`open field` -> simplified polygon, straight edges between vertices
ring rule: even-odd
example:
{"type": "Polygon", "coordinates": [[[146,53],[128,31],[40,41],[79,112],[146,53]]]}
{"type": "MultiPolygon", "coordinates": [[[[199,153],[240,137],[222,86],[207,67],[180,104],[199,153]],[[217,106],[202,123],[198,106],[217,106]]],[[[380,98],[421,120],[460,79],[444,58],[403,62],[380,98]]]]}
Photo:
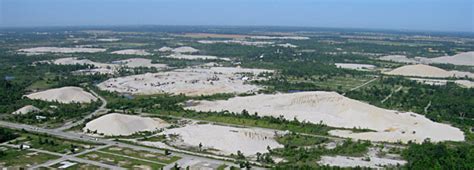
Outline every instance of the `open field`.
{"type": "Polygon", "coordinates": [[[136,158],[159,162],[161,163],[168,164],[172,163],[182,158],[175,156],[167,156],[163,154],[140,150],[133,150],[135,149],[120,147],[112,146],[110,147],[104,148],[99,151],[101,151],[107,153],[111,153],[115,154],[124,155],[136,158]]]}
{"type": "Polygon", "coordinates": [[[80,158],[101,162],[107,164],[118,166],[129,169],[158,169],[162,168],[166,164],[158,163],[160,162],[149,161],[132,157],[117,154],[109,153],[101,151],[94,151],[78,157],[82,157],[80,158]]]}
{"type": "Polygon", "coordinates": [[[0,150],[5,154],[0,156],[0,167],[20,168],[27,168],[32,166],[38,164],[46,162],[50,160],[60,158],[57,156],[26,150],[18,150],[18,149],[5,146],[0,146],[0,150]]]}
{"type": "Polygon", "coordinates": [[[114,91],[122,93],[141,94],[145,95],[150,94],[169,93],[176,94],[180,94],[180,93],[191,96],[202,95],[208,95],[220,93],[245,93],[257,91],[260,87],[259,86],[244,83],[248,80],[255,79],[257,77],[248,75],[249,74],[257,75],[264,72],[271,72],[270,70],[256,69],[233,68],[219,67],[213,67],[209,68],[193,68],[181,69],[168,72],[152,73],[110,79],[99,84],[98,87],[103,90],[110,91],[114,91]]]}
{"type": "Polygon", "coordinates": [[[260,115],[277,117],[281,115],[288,120],[298,119],[316,123],[322,122],[330,126],[348,128],[365,128],[375,130],[376,132],[353,133],[343,130],[330,131],[333,135],[367,140],[396,142],[399,141],[407,142],[410,140],[417,142],[421,142],[426,138],[431,138],[432,141],[442,141],[449,140],[460,141],[464,140],[464,134],[458,129],[444,124],[433,122],[421,115],[415,113],[394,111],[382,109],[362,102],[350,99],[333,92],[302,92],[296,93],[269,95],[260,95],[244,97],[237,97],[222,101],[206,101],[194,102],[198,105],[187,107],[187,109],[201,111],[222,111],[226,110],[237,113],[241,113],[244,109],[251,113],[257,112],[260,115]],[[432,129],[439,129],[433,132],[432,129]]]}
{"type": "Polygon", "coordinates": [[[120,114],[116,113],[112,113],[102,116],[87,123],[83,130],[84,132],[102,134],[108,136],[122,136],[131,135],[138,132],[149,131],[155,131],[169,126],[169,124],[162,120],[158,118],[149,118],[131,115],[120,114]]]}
{"type": "Polygon", "coordinates": [[[84,151],[84,150],[96,147],[97,145],[91,143],[87,143],[57,138],[50,136],[40,135],[27,133],[23,133],[20,137],[8,143],[11,143],[17,145],[22,145],[20,144],[32,146],[31,147],[33,148],[40,149],[48,151],[53,152],[64,154],[69,154],[78,153],[84,151]]]}
{"type": "Polygon", "coordinates": [[[35,99],[47,101],[56,101],[62,103],[71,103],[75,102],[80,103],[89,103],[97,100],[97,98],[93,95],[92,94],[85,91],[82,88],[69,86],[68,87],[64,87],[53,89],[51,89],[26,95],[26,97],[30,98],[31,99],[35,99]]]}

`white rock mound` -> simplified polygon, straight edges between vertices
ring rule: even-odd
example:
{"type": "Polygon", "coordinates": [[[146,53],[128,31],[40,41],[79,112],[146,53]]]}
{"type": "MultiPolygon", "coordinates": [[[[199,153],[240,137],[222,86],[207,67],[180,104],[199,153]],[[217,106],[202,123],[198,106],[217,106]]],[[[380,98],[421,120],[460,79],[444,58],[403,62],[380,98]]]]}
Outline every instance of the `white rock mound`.
{"type": "Polygon", "coordinates": [[[409,76],[416,77],[435,77],[439,78],[454,77],[474,77],[474,74],[468,72],[452,71],[447,71],[443,69],[432,66],[420,64],[415,64],[417,65],[406,65],[384,73],[384,74],[393,75],[409,76]]]}
{"type": "Polygon", "coordinates": [[[102,134],[109,136],[131,135],[137,132],[149,131],[153,131],[170,126],[167,122],[158,118],[142,117],[134,115],[129,115],[116,113],[112,113],[100,117],[89,122],[86,125],[83,129],[84,132],[91,131],[97,131],[97,133],[102,134]]]}
{"type": "Polygon", "coordinates": [[[474,51],[470,51],[472,52],[466,52],[457,54],[453,56],[445,56],[433,58],[423,58],[429,61],[427,62],[434,63],[441,63],[448,64],[461,65],[474,66],[474,51]]]}
{"type": "Polygon", "coordinates": [[[56,101],[62,103],[71,103],[75,102],[80,103],[89,103],[98,99],[93,95],[92,94],[85,91],[81,88],[77,87],[67,86],[68,87],[63,87],[59,88],[51,89],[44,91],[33,93],[25,96],[31,99],[35,99],[47,101],[56,101]]]}
{"type": "Polygon", "coordinates": [[[367,128],[377,132],[355,133],[348,133],[345,131],[335,131],[334,135],[375,141],[406,142],[410,140],[417,142],[421,142],[426,138],[431,138],[432,141],[442,141],[446,140],[461,141],[465,139],[462,131],[449,125],[434,122],[421,115],[409,112],[404,113],[380,108],[355,100],[347,98],[334,92],[329,92],[317,91],[315,92],[305,92],[273,95],[263,94],[252,96],[232,98],[228,100],[214,101],[202,101],[195,106],[188,107],[185,109],[201,111],[222,111],[227,110],[231,112],[240,113],[245,109],[250,113],[257,113],[261,116],[270,116],[279,117],[280,115],[289,120],[296,118],[301,121],[305,120],[314,123],[322,122],[330,126],[348,128],[367,128]]]}
{"type": "Polygon", "coordinates": [[[185,46],[183,47],[179,47],[172,50],[173,52],[178,53],[195,53],[200,51],[192,47],[185,46]]]}
{"type": "Polygon", "coordinates": [[[12,114],[17,115],[22,115],[35,112],[39,112],[42,111],[38,108],[32,105],[27,105],[19,109],[14,112],[12,112],[12,114]]]}

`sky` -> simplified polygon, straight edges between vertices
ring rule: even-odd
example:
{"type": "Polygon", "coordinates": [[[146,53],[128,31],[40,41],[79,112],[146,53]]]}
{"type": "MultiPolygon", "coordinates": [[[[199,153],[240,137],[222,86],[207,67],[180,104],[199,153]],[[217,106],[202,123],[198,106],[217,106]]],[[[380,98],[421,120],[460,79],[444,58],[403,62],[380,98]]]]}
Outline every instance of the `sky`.
{"type": "Polygon", "coordinates": [[[229,25],[236,26],[289,26],[351,28],[429,31],[474,32],[474,0],[0,0],[0,27],[62,26],[84,26],[133,25],[216,25],[225,26],[229,25]]]}

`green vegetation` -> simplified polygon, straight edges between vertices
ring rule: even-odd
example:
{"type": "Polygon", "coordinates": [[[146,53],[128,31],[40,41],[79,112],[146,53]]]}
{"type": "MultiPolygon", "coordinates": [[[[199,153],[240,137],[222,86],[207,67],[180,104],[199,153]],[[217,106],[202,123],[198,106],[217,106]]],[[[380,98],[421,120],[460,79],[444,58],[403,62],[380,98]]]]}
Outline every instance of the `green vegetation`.
{"type": "Polygon", "coordinates": [[[293,133],[277,137],[276,139],[279,143],[284,145],[286,149],[287,148],[296,148],[304,146],[315,146],[329,141],[329,139],[325,138],[308,136],[304,136],[297,134],[293,133]]]}
{"type": "Polygon", "coordinates": [[[440,143],[434,144],[428,140],[420,144],[410,144],[408,149],[404,150],[402,155],[408,161],[407,168],[412,169],[474,169],[474,148],[471,144],[467,144],[459,143],[461,144],[440,143]]]}
{"type": "Polygon", "coordinates": [[[150,152],[146,151],[130,149],[131,148],[115,147],[109,147],[99,150],[105,153],[114,153],[114,154],[130,156],[136,158],[143,159],[151,161],[154,161],[166,164],[170,164],[182,158],[175,156],[169,156],[159,153],[150,152]]]}
{"type": "Polygon", "coordinates": [[[0,166],[11,167],[21,167],[25,168],[32,165],[46,162],[50,160],[56,159],[60,158],[57,156],[51,155],[43,153],[29,151],[27,150],[20,150],[9,147],[4,146],[0,146],[0,166]]]}
{"type": "Polygon", "coordinates": [[[52,152],[67,154],[79,153],[85,149],[88,149],[97,146],[96,144],[89,143],[69,140],[65,139],[58,138],[44,134],[21,133],[20,132],[21,136],[14,140],[10,142],[10,143],[18,145],[29,145],[33,148],[45,150],[52,152]]]}
{"type": "Polygon", "coordinates": [[[93,151],[95,152],[91,152],[84,155],[80,155],[79,157],[86,159],[97,161],[104,163],[118,166],[129,169],[138,168],[144,168],[159,169],[165,166],[162,164],[158,162],[149,161],[145,161],[131,157],[127,157],[116,154],[111,154],[103,152],[97,151],[93,151]]]}
{"type": "MultiPolygon", "coordinates": [[[[367,152],[368,148],[372,144],[369,142],[364,142],[360,141],[354,142],[350,140],[346,140],[340,145],[333,149],[326,149],[323,145],[318,145],[311,147],[305,147],[303,146],[297,147],[290,145],[285,145],[285,148],[271,150],[270,153],[273,156],[284,158],[288,161],[277,164],[277,168],[288,167],[293,167],[299,169],[309,168],[311,169],[318,168],[317,162],[321,156],[326,155],[334,155],[357,156],[361,156],[367,152]]],[[[308,143],[313,141],[310,137],[307,142],[302,139],[298,139],[300,143],[308,143]]]]}
{"type": "Polygon", "coordinates": [[[465,131],[468,140],[474,140],[473,136],[469,129],[474,126],[474,97],[474,89],[470,88],[462,88],[452,83],[449,83],[444,86],[433,86],[419,83],[399,77],[385,77],[373,85],[365,87],[356,91],[352,91],[346,94],[348,97],[360,100],[367,101],[371,104],[385,108],[404,111],[410,111],[422,114],[431,119],[438,122],[449,122],[459,127],[465,131]],[[393,93],[391,98],[382,103],[381,101],[399,86],[404,87],[401,91],[393,93]]]}
{"type": "MultiPolygon", "coordinates": [[[[212,27],[148,26],[146,27],[122,27],[100,28],[109,31],[105,34],[88,32],[90,28],[68,28],[67,33],[61,28],[46,28],[11,30],[0,30],[2,37],[0,44],[0,115],[3,120],[49,127],[56,127],[67,121],[74,121],[95,110],[101,104],[97,102],[90,104],[64,104],[26,99],[21,96],[35,91],[66,86],[88,87],[98,92],[94,85],[112,77],[159,72],[156,68],[126,68],[119,70],[117,75],[76,75],[74,71],[91,67],[87,65],[55,65],[37,61],[49,60],[65,57],[77,57],[94,61],[105,62],[137,57],[133,55],[115,55],[108,52],[129,48],[144,49],[156,55],[141,56],[150,59],[155,63],[164,63],[177,68],[182,68],[206,63],[211,61],[199,60],[193,61],[164,58],[160,56],[170,54],[153,51],[162,47],[192,46],[200,50],[198,54],[233,58],[233,61],[212,61],[227,66],[237,66],[277,70],[270,79],[254,81],[249,83],[267,86],[261,92],[267,93],[318,90],[335,91],[353,99],[360,100],[384,108],[420,113],[435,121],[452,124],[465,132],[467,142],[434,144],[424,143],[420,145],[410,144],[406,151],[395,150],[391,152],[404,154],[409,163],[406,168],[413,169],[472,169],[472,143],[474,135],[471,131],[474,125],[474,89],[466,89],[450,83],[445,86],[433,86],[421,84],[398,77],[382,76],[379,71],[360,71],[337,68],[333,63],[348,63],[371,64],[381,68],[394,68],[403,64],[377,60],[377,56],[399,54],[410,56],[432,57],[455,54],[459,52],[474,51],[474,43],[472,35],[452,33],[419,33],[365,30],[267,27],[237,27],[216,29],[212,27]],[[253,46],[233,44],[202,44],[191,38],[169,35],[187,32],[219,33],[232,34],[257,34],[265,32],[297,33],[297,35],[311,37],[307,40],[271,40],[277,44],[290,43],[299,46],[295,48],[286,48],[275,46],[253,46]],[[55,46],[68,47],[93,44],[100,48],[107,48],[107,52],[95,53],[61,54],[47,54],[28,56],[15,53],[16,49],[44,46],[55,46]],[[14,111],[26,105],[33,105],[41,109],[41,112],[24,115],[9,115],[14,111]],[[101,38],[119,38],[120,42],[96,42],[91,35],[101,38]],[[364,87],[353,91],[349,91],[375,77],[381,78],[364,87]],[[84,39],[77,42],[71,41],[70,36],[84,39]],[[37,34],[43,31],[51,34],[45,35],[37,34]],[[399,87],[403,87],[399,92],[393,92],[399,87]],[[382,102],[392,92],[392,97],[382,102]]],[[[106,98],[110,109],[131,114],[144,112],[155,114],[163,118],[180,117],[238,125],[262,127],[310,134],[325,135],[333,128],[320,123],[314,124],[297,120],[286,120],[281,117],[269,117],[243,111],[239,114],[224,112],[198,112],[183,110],[183,103],[188,106],[187,100],[213,100],[228,99],[235,94],[218,94],[210,96],[189,97],[182,95],[168,95],[132,96],[100,91],[100,95],[106,98]]],[[[346,142],[334,149],[326,149],[319,146],[330,141],[322,138],[297,135],[293,133],[276,139],[286,147],[275,150],[268,154],[260,154],[257,161],[270,165],[274,164],[270,156],[282,157],[289,162],[279,164],[275,169],[328,169],[332,167],[319,166],[315,164],[321,155],[350,155],[359,156],[366,151],[369,144],[364,142],[346,142]]],[[[42,135],[21,133],[0,128],[0,141],[8,141],[20,136],[19,142],[28,142],[35,147],[61,153],[68,153],[73,148],[83,149],[83,144],[42,135]]],[[[135,165],[147,165],[158,169],[161,165],[94,151],[94,154],[106,157],[100,161],[108,162],[105,158],[114,158],[109,163],[131,168],[135,165]]],[[[474,71],[474,67],[445,64],[434,64],[438,67],[450,70],[474,71]]],[[[162,141],[164,136],[155,136],[141,140],[162,141]]],[[[249,166],[247,161],[241,160],[241,167],[249,166]]],[[[149,134],[143,133],[131,137],[142,137],[149,134]]],[[[367,129],[353,129],[357,131],[367,131],[367,129]]]]}
{"type": "Polygon", "coordinates": [[[20,136],[12,130],[6,128],[0,127],[0,143],[1,143],[12,140],[20,136]]]}

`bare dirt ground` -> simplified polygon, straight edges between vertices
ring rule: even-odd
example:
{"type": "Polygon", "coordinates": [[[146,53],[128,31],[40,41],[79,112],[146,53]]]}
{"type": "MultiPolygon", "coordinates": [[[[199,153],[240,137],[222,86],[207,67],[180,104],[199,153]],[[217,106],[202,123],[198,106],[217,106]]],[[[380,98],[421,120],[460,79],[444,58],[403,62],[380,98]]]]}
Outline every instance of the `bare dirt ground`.
{"type": "Polygon", "coordinates": [[[273,139],[275,134],[273,131],[265,131],[260,129],[240,128],[207,124],[194,124],[192,125],[188,125],[184,127],[165,130],[162,134],[175,134],[179,136],[177,140],[172,145],[181,145],[185,147],[198,147],[201,143],[204,149],[217,150],[216,153],[226,155],[235,154],[240,151],[247,156],[256,154],[257,152],[264,153],[268,152],[267,147],[274,148],[284,147],[273,139]]]}
{"type": "Polygon", "coordinates": [[[120,60],[112,62],[114,64],[96,62],[86,59],[79,59],[71,57],[67,58],[62,58],[52,61],[52,63],[59,65],[77,65],[75,64],[83,65],[85,64],[94,66],[96,68],[91,68],[83,70],[79,70],[75,72],[85,74],[93,74],[97,73],[104,74],[112,74],[116,73],[119,68],[127,67],[131,68],[144,67],[154,67],[159,69],[163,69],[168,68],[167,65],[163,64],[156,64],[152,63],[152,60],[143,58],[133,58],[122,60],[120,60]]]}
{"type": "Polygon", "coordinates": [[[234,67],[211,67],[209,68],[193,68],[181,69],[168,72],[152,73],[115,78],[113,78],[99,84],[98,87],[103,90],[114,91],[122,93],[141,94],[145,95],[162,93],[183,94],[192,96],[199,95],[210,95],[220,93],[244,93],[257,91],[261,88],[257,86],[245,83],[245,82],[253,79],[257,79],[256,75],[265,72],[272,72],[271,70],[255,69],[249,69],[234,67]],[[254,76],[246,75],[249,73],[253,74],[254,76]],[[247,73],[244,75],[241,73],[247,73]]]}
{"type": "MultiPolygon", "coordinates": [[[[377,148],[370,148],[368,153],[363,157],[338,156],[322,156],[320,161],[318,161],[318,164],[325,165],[337,166],[342,167],[366,167],[379,169],[387,166],[390,167],[395,167],[398,165],[403,165],[407,163],[406,161],[402,160],[399,158],[395,158],[387,156],[383,157],[378,156],[377,153],[378,153],[377,148]]],[[[399,155],[398,155],[394,155],[392,156],[399,157],[399,155]]]]}
{"type": "Polygon", "coordinates": [[[36,107],[32,105],[27,105],[19,109],[14,112],[12,112],[12,114],[17,115],[19,114],[20,115],[26,114],[34,112],[38,112],[41,110],[36,107]]]}

